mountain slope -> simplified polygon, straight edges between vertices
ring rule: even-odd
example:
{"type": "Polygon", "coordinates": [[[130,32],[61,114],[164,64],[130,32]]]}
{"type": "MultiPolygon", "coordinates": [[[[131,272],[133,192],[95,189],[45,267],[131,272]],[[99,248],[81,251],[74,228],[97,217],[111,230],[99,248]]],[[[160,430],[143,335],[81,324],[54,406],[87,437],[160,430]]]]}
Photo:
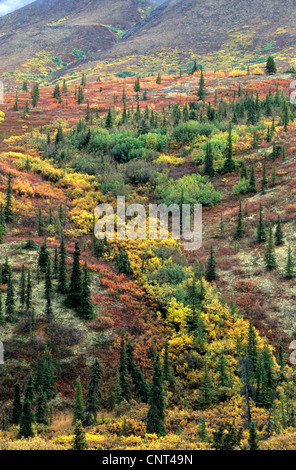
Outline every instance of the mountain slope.
{"type": "Polygon", "coordinates": [[[113,29],[125,30],[141,19],[141,12],[139,8],[144,6],[140,0],[87,0],[66,0],[62,2],[55,0],[39,0],[0,19],[0,47],[1,71],[13,71],[27,60],[31,58],[40,51],[49,51],[60,57],[67,62],[75,59],[71,52],[76,48],[89,53],[108,48],[117,42],[117,37],[113,29]]]}

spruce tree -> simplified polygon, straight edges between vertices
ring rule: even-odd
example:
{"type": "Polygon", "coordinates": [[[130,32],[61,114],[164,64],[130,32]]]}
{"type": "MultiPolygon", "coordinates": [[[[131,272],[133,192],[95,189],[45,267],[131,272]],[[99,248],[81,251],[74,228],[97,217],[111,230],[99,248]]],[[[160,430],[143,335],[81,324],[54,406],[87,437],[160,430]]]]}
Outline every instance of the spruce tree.
{"type": "Polygon", "coordinates": [[[81,302],[79,306],[77,311],[80,318],[87,321],[92,320],[95,316],[93,303],[91,299],[90,278],[87,266],[87,265],[86,261],[84,267],[83,276],[81,294],[81,302]]]}
{"type": "Polygon", "coordinates": [[[257,192],[256,183],[255,172],[255,168],[254,163],[252,163],[251,168],[251,172],[249,182],[249,192],[251,193],[255,193],[257,192]]]}
{"type": "Polygon", "coordinates": [[[199,99],[199,100],[204,101],[206,96],[205,86],[205,82],[204,78],[203,69],[201,69],[201,73],[199,83],[199,87],[197,95],[199,99]]]}
{"type": "Polygon", "coordinates": [[[28,400],[32,403],[34,398],[34,383],[32,374],[30,373],[25,389],[24,394],[24,399],[25,401],[28,400]]]}
{"type": "Polygon", "coordinates": [[[290,245],[289,244],[288,253],[287,262],[285,270],[285,276],[287,279],[291,279],[294,277],[295,273],[295,265],[293,261],[292,253],[292,249],[290,245]]]}
{"type": "Polygon", "coordinates": [[[26,399],[24,403],[22,414],[18,436],[18,439],[25,438],[25,439],[29,438],[33,438],[35,436],[32,425],[33,423],[33,415],[31,407],[32,406],[30,400],[26,399]]]}
{"type": "Polygon", "coordinates": [[[86,439],[85,434],[82,429],[82,426],[81,421],[77,421],[75,425],[74,437],[73,444],[71,448],[71,450],[75,450],[80,451],[86,450],[88,448],[88,444],[86,439]]]}
{"type": "Polygon", "coordinates": [[[85,427],[95,425],[97,421],[97,413],[98,413],[102,398],[101,386],[103,371],[102,367],[99,361],[96,359],[91,368],[91,373],[90,380],[88,386],[87,395],[85,403],[85,407],[83,424],[85,427]]]}
{"type": "Polygon", "coordinates": [[[48,257],[47,264],[45,275],[45,279],[44,294],[46,299],[50,299],[51,296],[53,291],[52,280],[52,274],[51,261],[48,257]]]}
{"type": "Polygon", "coordinates": [[[203,374],[201,379],[201,383],[199,391],[199,405],[201,409],[203,409],[213,404],[215,400],[215,394],[213,385],[212,380],[210,376],[208,362],[207,356],[205,359],[204,366],[203,374]]]}
{"type": "Polygon", "coordinates": [[[265,241],[266,239],[266,232],[263,213],[263,208],[261,203],[260,202],[259,216],[259,220],[257,228],[257,243],[261,243],[265,241]]]}
{"type": "Polygon", "coordinates": [[[12,408],[12,416],[11,420],[13,424],[17,425],[20,424],[22,415],[22,407],[21,392],[21,388],[19,382],[16,382],[15,386],[14,387],[14,398],[12,408]]]}
{"type": "Polygon", "coordinates": [[[71,308],[77,310],[80,306],[81,302],[82,284],[81,276],[80,259],[80,249],[77,241],[75,244],[75,249],[73,257],[73,264],[71,278],[65,302],[66,307],[71,308]]]}
{"type": "Polygon", "coordinates": [[[213,246],[211,246],[210,255],[208,259],[206,273],[206,280],[209,282],[215,281],[217,277],[216,272],[216,262],[214,257],[214,253],[213,246]]]}
{"type": "Polygon", "coordinates": [[[252,419],[249,429],[249,436],[248,440],[250,449],[251,451],[258,450],[259,450],[258,439],[256,425],[256,423],[254,419],[252,419]]]}
{"type": "Polygon", "coordinates": [[[109,129],[113,127],[113,119],[111,111],[111,109],[109,106],[107,117],[106,115],[105,126],[108,130],[109,129]]]}
{"type": "Polygon", "coordinates": [[[52,398],[55,392],[54,381],[54,372],[51,352],[47,349],[46,349],[44,354],[43,361],[42,377],[41,381],[42,389],[47,398],[52,398]]]}
{"type": "Polygon", "coordinates": [[[158,437],[164,437],[167,433],[165,423],[166,413],[165,415],[166,406],[166,402],[163,387],[163,380],[161,367],[159,355],[156,355],[153,366],[154,371],[150,397],[149,402],[150,407],[149,408],[146,420],[147,426],[147,433],[152,434],[157,434],[158,437]]]}
{"type": "Polygon", "coordinates": [[[241,201],[240,201],[238,217],[236,230],[234,238],[238,239],[242,238],[244,233],[243,220],[242,206],[241,201]]]}
{"type": "Polygon", "coordinates": [[[19,290],[19,294],[21,310],[22,312],[24,309],[26,297],[26,276],[24,263],[22,266],[21,273],[19,290]]]}
{"type": "Polygon", "coordinates": [[[140,368],[135,362],[134,355],[134,351],[135,347],[134,347],[129,338],[126,343],[126,351],[127,371],[131,376],[137,393],[141,401],[147,404],[149,396],[149,387],[146,381],[140,368]]]}
{"type": "Polygon", "coordinates": [[[276,268],[277,266],[275,255],[274,244],[272,229],[272,228],[271,224],[269,230],[269,234],[265,255],[264,257],[265,261],[266,269],[268,270],[272,270],[276,268]]]}
{"type": "Polygon", "coordinates": [[[50,256],[50,255],[49,251],[47,247],[47,242],[45,237],[44,241],[41,246],[39,251],[38,262],[39,267],[41,272],[44,273],[45,273],[48,265],[48,260],[50,256]]]}
{"type": "Polygon", "coordinates": [[[36,423],[48,426],[49,422],[48,417],[48,407],[47,398],[45,394],[43,393],[42,388],[40,388],[37,397],[36,406],[35,419],[36,423]]]}
{"type": "Polygon", "coordinates": [[[265,71],[267,75],[271,75],[276,73],[277,71],[276,65],[273,57],[271,56],[269,56],[267,60],[267,62],[265,67],[265,71]]]}
{"type": "Polygon", "coordinates": [[[67,270],[66,261],[67,255],[64,237],[62,234],[62,237],[59,252],[59,257],[58,278],[58,292],[65,295],[68,289],[67,276],[67,270]]]}
{"type": "Polygon", "coordinates": [[[121,397],[118,397],[120,401],[120,402],[125,400],[130,402],[131,396],[130,384],[128,378],[129,377],[128,366],[126,347],[124,333],[122,330],[121,336],[120,353],[119,372],[119,376],[121,393],[121,397]]]}
{"type": "Polygon", "coordinates": [[[278,219],[275,234],[275,244],[278,246],[282,244],[284,240],[284,235],[281,224],[281,220],[280,215],[278,215],[278,219]]]}
{"type": "Polygon", "coordinates": [[[172,368],[171,361],[169,356],[168,345],[168,338],[166,338],[165,346],[164,350],[163,369],[163,380],[166,381],[171,384],[174,384],[175,381],[172,368]]]}
{"type": "Polygon", "coordinates": [[[207,143],[206,150],[205,162],[204,167],[203,174],[210,177],[214,176],[213,159],[213,157],[212,148],[210,143],[207,143]]]}
{"type": "Polygon", "coordinates": [[[31,274],[29,269],[27,276],[26,292],[25,297],[25,305],[27,313],[31,308],[32,306],[32,291],[31,274]]]}
{"type": "Polygon", "coordinates": [[[232,132],[231,121],[229,124],[228,141],[228,143],[226,151],[226,157],[224,162],[223,169],[224,173],[229,173],[234,171],[235,169],[235,163],[233,159],[233,153],[232,136],[232,132]]]}
{"type": "Polygon", "coordinates": [[[82,387],[80,379],[80,377],[78,377],[76,382],[76,386],[74,399],[73,408],[73,419],[72,423],[74,426],[77,421],[81,421],[82,422],[84,418],[84,403],[82,391],[82,387]]]}
{"type": "Polygon", "coordinates": [[[209,442],[209,437],[207,429],[206,422],[205,418],[203,417],[202,421],[199,426],[198,429],[198,438],[200,442],[209,442]]]}

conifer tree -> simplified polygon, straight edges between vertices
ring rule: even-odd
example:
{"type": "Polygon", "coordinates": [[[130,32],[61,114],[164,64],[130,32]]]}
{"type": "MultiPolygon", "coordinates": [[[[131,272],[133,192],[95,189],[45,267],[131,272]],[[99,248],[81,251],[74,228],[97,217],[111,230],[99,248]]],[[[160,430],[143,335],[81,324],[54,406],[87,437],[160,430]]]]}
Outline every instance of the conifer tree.
{"type": "Polygon", "coordinates": [[[105,126],[108,130],[109,129],[113,127],[113,119],[111,111],[111,109],[109,106],[107,117],[106,115],[105,126]]]}
{"type": "Polygon", "coordinates": [[[235,163],[233,159],[233,154],[232,135],[232,130],[231,121],[229,124],[228,141],[228,143],[226,151],[226,157],[224,162],[223,169],[224,173],[229,173],[234,171],[235,169],[235,163]]]}
{"type": "Polygon", "coordinates": [[[204,78],[203,69],[201,69],[201,73],[199,83],[199,87],[197,95],[199,99],[199,100],[204,101],[206,96],[205,86],[205,82],[204,78]]]}
{"type": "Polygon", "coordinates": [[[257,243],[261,243],[265,241],[266,239],[266,232],[263,213],[263,208],[261,203],[260,202],[259,216],[259,220],[257,228],[257,243]]]}
{"type": "Polygon", "coordinates": [[[213,246],[211,246],[210,255],[208,259],[206,273],[206,280],[209,282],[215,281],[217,277],[216,272],[216,262],[214,257],[214,253],[213,246]]]}
{"type": "Polygon", "coordinates": [[[81,421],[77,421],[75,425],[74,437],[73,444],[71,448],[71,450],[82,451],[87,449],[88,448],[88,444],[86,439],[85,434],[82,429],[82,426],[81,421]]]}
{"type": "Polygon", "coordinates": [[[34,383],[32,374],[30,373],[25,389],[24,394],[24,399],[25,401],[28,400],[32,403],[34,398],[34,383]]]}
{"type": "Polygon", "coordinates": [[[102,367],[99,361],[96,359],[91,368],[91,373],[90,380],[88,386],[87,395],[85,403],[85,410],[84,412],[85,416],[82,424],[86,427],[96,424],[97,420],[97,413],[98,413],[102,398],[101,386],[103,371],[102,367]]]}
{"type": "Polygon", "coordinates": [[[94,307],[93,303],[91,299],[90,278],[87,266],[87,263],[85,262],[83,273],[82,285],[81,292],[81,302],[79,306],[77,311],[80,318],[87,321],[92,320],[95,316],[94,311],[94,307]]]}
{"type": "Polygon", "coordinates": [[[135,82],[134,89],[134,90],[137,94],[141,89],[140,80],[138,77],[135,82]]]}
{"type": "Polygon", "coordinates": [[[202,421],[199,426],[198,429],[198,437],[199,441],[204,442],[209,442],[209,437],[207,429],[205,417],[203,417],[202,421]]]}
{"type": "Polygon", "coordinates": [[[210,143],[207,143],[206,150],[205,162],[204,167],[203,174],[210,177],[214,176],[213,157],[212,148],[210,143]]]}
{"type": "Polygon", "coordinates": [[[128,377],[129,375],[128,370],[128,366],[126,348],[124,332],[122,330],[121,337],[120,352],[119,375],[121,393],[121,397],[118,397],[120,401],[130,401],[131,397],[130,383],[129,382],[128,377]]]}
{"type": "Polygon", "coordinates": [[[165,423],[166,413],[165,415],[166,406],[165,397],[163,387],[163,380],[161,367],[159,355],[156,355],[153,366],[154,371],[150,397],[149,402],[150,407],[149,408],[146,420],[147,426],[147,433],[151,434],[155,434],[159,437],[165,436],[167,433],[165,423]]]}
{"type": "Polygon", "coordinates": [[[14,398],[12,408],[12,420],[11,418],[12,423],[16,425],[20,424],[22,415],[22,407],[21,392],[21,388],[19,382],[16,382],[15,386],[14,387],[14,398]]]}
{"type": "Polygon", "coordinates": [[[47,264],[45,275],[45,283],[44,290],[45,298],[48,299],[50,298],[53,291],[52,280],[52,274],[51,261],[48,257],[47,264]]]}
{"type": "Polygon", "coordinates": [[[116,402],[116,392],[114,384],[113,377],[110,377],[107,393],[107,408],[110,412],[111,411],[114,409],[116,402]]]}
{"type": "Polygon", "coordinates": [[[242,206],[241,201],[240,201],[238,217],[236,230],[235,234],[235,238],[238,239],[242,238],[244,233],[243,220],[242,206]]]}
{"type": "Polygon", "coordinates": [[[73,257],[73,264],[71,277],[70,284],[68,289],[67,296],[65,301],[65,305],[70,308],[77,310],[80,306],[81,302],[82,284],[81,276],[80,259],[80,249],[77,241],[75,244],[75,249],[73,257]]]}
{"type": "Polygon", "coordinates": [[[275,244],[278,246],[282,244],[284,240],[284,235],[281,224],[281,220],[280,215],[278,215],[278,219],[275,234],[275,244]]]}
{"type": "Polygon", "coordinates": [[[5,222],[8,223],[13,221],[14,217],[14,215],[12,205],[12,195],[13,191],[12,186],[12,176],[11,172],[9,172],[8,177],[8,181],[7,185],[5,203],[4,214],[5,222]]]}
{"type": "Polygon", "coordinates": [[[41,424],[46,426],[49,424],[48,415],[48,407],[47,398],[45,394],[43,393],[42,388],[40,388],[37,397],[36,406],[35,419],[36,423],[41,424]]]}
{"type": "Polygon", "coordinates": [[[26,399],[24,403],[22,414],[18,436],[18,439],[25,438],[25,439],[29,438],[33,438],[35,434],[34,433],[32,425],[33,423],[33,415],[31,407],[32,406],[30,400],[26,399]]]}
{"type": "Polygon", "coordinates": [[[53,279],[58,279],[59,267],[59,261],[58,250],[56,246],[55,248],[53,264],[53,279]]]}
{"type": "Polygon", "coordinates": [[[76,386],[74,399],[73,410],[73,419],[72,423],[74,426],[77,421],[81,421],[82,422],[84,418],[84,403],[82,391],[82,387],[80,379],[80,377],[78,377],[76,382],[76,386]]]}
{"type": "Polygon", "coordinates": [[[67,270],[66,261],[67,255],[64,237],[62,234],[62,237],[59,252],[59,257],[58,278],[58,292],[64,294],[66,293],[68,289],[67,276],[67,270]]]}
{"type": "Polygon", "coordinates": [[[205,359],[204,366],[203,374],[201,380],[201,385],[199,391],[199,405],[201,409],[203,409],[213,404],[215,400],[215,393],[211,377],[210,376],[208,362],[207,356],[205,359]]]}
{"type": "Polygon", "coordinates": [[[48,262],[48,260],[50,256],[50,254],[47,247],[47,242],[46,238],[45,238],[42,245],[41,245],[38,258],[38,264],[41,272],[44,273],[45,273],[47,268],[48,262]]]}
{"type": "Polygon", "coordinates": [[[265,194],[266,186],[267,182],[266,171],[266,156],[264,157],[262,173],[261,186],[261,190],[262,194],[265,194]]]}
{"type": "Polygon", "coordinates": [[[253,161],[251,167],[251,172],[249,182],[249,192],[252,193],[256,193],[257,191],[256,184],[255,171],[255,167],[253,161]]]}
{"type": "Polygon", "coordinates": [[[289,244],[288,253],[287,262],[285,270],[285,276],[287,279],[291,279],[294,277],[295,273],[295,266],[292,255],[292,249],[290,245],[289,244]]]}
{"type": "Polygon", "coordinates": [[[131,375],[136,390],[139,397],[142,402],[147,403],[149,396],[149,387],[145,379],[141,370],[135,362],[134,355],[134,347],[129,338],[126,343],[126,352],[127,372],[131,375]]]}
{"type": "Polygon", "coordinates": [[[168,338],[166,338],[164,353],[163,366],[163,380],[169,382],[167,383],[173,384],[175,381],[172,368],[171,361],[169,356],[168,345],[168,338]]]}
{"type": "Polygon", "coordinates": [[[159,71],[157,78],[156,79],[156,84],[161,84],[162,83],[162,79],[161,74],[159,71]]]}
{"type": "Polygon", "coordinates": [[[47,297],[46,302],[45,314],[46,320],[47,323],[51,323],[53,319],[53,313],[51,304],[51,300],[50,297],[47,297]]]}
{"type": "Polygon", "coordinates": [[[44,354],[43,361],[42,378],[41,382],[42,386],[42,389],[47,398],[49,398],[53,397],[55,391],[54,386],[54,372],[51,352],[47,349],[46,349],[44,354]]]}
{"type": "Polygon", "coordinates": [[[258,439],[256,425],[256,423],[254,419],[252,419],[249,429],[249,436],[248,440],[250,449],[251,451],[258,450],[259,450],[258,439]]]}
{"type": "Polygon", "coordinates": [[[32,293],[31,274],[29,269],[27,276],[26,292],[25,297],[25,305],[27,313],[31,308],[32,306],[32,293]]]}
{"type": "Polygon", "coordinates": [[[266,250],[264,260],[265,258],[265,263],[267,271],[268,270],[272,270],[276,268],[277,266],[275,255],[274,244],[273,236],[272,231],[272,227],[270,224],[269,235],[266,250]]]}
{"type": "Polygon", "coordinates": [[[240,179],[241,179],[245,178],[244,179],[248,180],[249,176],[248,175],[248,170],[247,168],[245,159],[243,159],[240,173],[240,179]]]}

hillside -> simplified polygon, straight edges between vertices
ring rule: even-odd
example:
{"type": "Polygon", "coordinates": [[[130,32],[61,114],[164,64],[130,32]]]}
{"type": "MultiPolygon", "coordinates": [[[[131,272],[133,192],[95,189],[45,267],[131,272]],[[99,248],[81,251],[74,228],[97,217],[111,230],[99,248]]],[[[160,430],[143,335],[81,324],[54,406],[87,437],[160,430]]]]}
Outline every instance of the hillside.
{"type": "Polygon", "coordinates": [[[1,449],[68,449],[72,443],[77,410],[73,405],[81,384],[81,400],[86,401],[90,377],[98,359],[100,380],[96,420],[83,423],[89,448],[98,450],[123,449],[169,449],[196,450],[220,448],[214,433],[237,436],[229,445],[233,449],[250,449],[250,422],[247,411],[248,402],[260,449],[295,449],[295,374],[289,360],[289,345],[295,337],[295,107],[288,102],[287,90],[293,76],[289,74],[267,76],[251,70],[249,75],[242,71],[205,74],[204,100],[197,100],[201,79],[200,72],[180,77],[166,75],[140,78],[140,92],[132,78],[83,82],[79,87],[70,82],[61,82],[58,87],[41,87],[36,104],[31,102],[31,89],[8,92],[2,110],[0,126],[0,225],[1,287],[0,330],[5,349],[5,364],[0,366],[1,449]],[[150,202],[203,204],[203,246],[197,252],[186,252],[177,240],[111,240],[102,244],[93,237],[93,210],[99,203],[109,203],[115,208],[117,195],[125,195],[128,202],[136,202],[147,206],[150,202]],[[35,421],[31,420],[31,438],[19,441],[20,421],[15,403],[17,381],[22,403],[31,394],[29,406],[35,414],[35,421]],[[149,409],[156,404],[161,407],[150,421],[149,409]],[[153,393],[162,399],[149,401],[153,393]],[[61,280],[67,284],[67,289],[61,290],[61,280]],[[250,374],[245,382],[243,370],[250,374]],[[83,286],[75,281],[83,278],[83,286]]]}
{"type": "Polygon", "coordinates": [[[66,0],[62,2],[55,0],[38,0],[10,14],[0,18],[0,42],[1,72],[8,71],[13,72],[20,68],[25,62],[41,52],[50,52],[55,57],[62,58],[61,62],[70,62],[76,59],[73,50],[78,49],[85,54],[107,49],[117,42],[117,33],[126,30],[142,18],[139,8],[144,6],[140,0],[112,0],[112,2],[103,0],[80,1],[76,0],[66,0]]]}
{"type": "Polygon", "coordinates": [[[69,0],[64,2],[39,0],[0,19],[0,69],[6,82],[11,83],[21,75],[29,79],[47,81],[86,70],[95,80],[95,74],[99,73],[109,77],[117,73],[144,74],[161,72],[177,73],[181,70],[187,71],[194,59],[206,69],[230,70],[234,67],[259,65],[265,62],[270,53],[275,56],[280,67],[285,70],[289,66],[295,65],[294,49],[296,32],[294,17],[296,0],[280,1],[246,0],[190,1],[176,0],[145,2],[138,0],[112,0],[111,4],[104,0],[79,1],[69,0]],[[73,55],[75,49],[79,50],[73,55]]]}

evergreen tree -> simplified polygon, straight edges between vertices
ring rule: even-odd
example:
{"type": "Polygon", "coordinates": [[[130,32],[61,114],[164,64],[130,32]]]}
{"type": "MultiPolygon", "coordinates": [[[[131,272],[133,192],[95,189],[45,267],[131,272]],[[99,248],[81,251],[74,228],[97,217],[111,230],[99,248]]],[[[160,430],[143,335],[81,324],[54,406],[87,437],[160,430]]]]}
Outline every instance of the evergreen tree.
{"type": "Polygon", "coordinates": [[[152,434],[156,434],[160,437],[165,436],[167,433],[165,425],[165,421],[166,415],[165,416],[166,404],[165,397],[163,387],[163,380],[161,368],[160,359],[158,355],[156,355],[153,366],[154,371],[150,397],[149,402],[150,407],[149,408],[146,420],[147,424],[147,433],[152,434]]]}
{"type": "Polygon", "coordinates": [[[78,377],[76,382],[76,386],[74,399],[73,410],[73,419],[72,423],[74,426],[77,421],[81,421],[82,422],[84,418],[84,403],[82,391],[82,387],[80,379],[80,377],[78,377]]]}
{"type": "Polygon", "coordinates": [[[22,86],[22,90],[25,92],[28,92],[28,85],[27,81],[24,81],[22,86]]]}
{"type": "Polygon", "coordinates": [[[111,111],[111,108],[109,106],[107,117],[106,115],[105,126],[107,129],[111,129],[113,126],[113,119],[111,111]]]}
{"type": "Polygon", "coordinates": [[[295,265],[293,261],[292,252],[291,246],[289,245],[288,251],[288,255],[287,262],[285,270],[285,276],[287,279],[291,279],[294,277],[295,273],[295,265]]]}
{"type": "Polygon", "coordinates": [[[238,239],[242,238],[244,233],[243,220],[242,205],[240,200],[240,203],[238,217],[237,225],[235,234],[235,238],[238,239]]]}
{"type": "Polygon", "coordinates": [[[135,362],[134,355],[134,346],[128,338],[126,345],[126,352],[127,372],[131,375],[136,390],[139,397],[142,402],[147,403],[149,396],[149,387],[147,383],[144,378],[143,374],[141,370],[135,362]]]}
{"type": "Polygon", "coordinates": [[[201,69],[201,73],[199,83],[199,89],[197,95],[199,99],[199,100],[204,101],[206,96],[205,86],[205,82],[204,78],[203,69],[201,69]]]}
{"type": "Polygon", "coordinates": [[[19,382],[16,382],[15,386],[14,387],[14,398],[12,408],[12,420],[11,418],[12,423],[16,425],[20,424],[22,415],[22,407],[21,392],[21,388],[19,382]]]}
{"type": "Polygon", "coordinates": [[[78,308],[78,316],[82,319],[87,321],[92,320],[95,316],[94,311],[94,307],[93,303],[91,299],[90,278],[87,266],[87,263],[85,262],[81,293],[81,300],[82,300],[78,308]]]}
{"type": "Polygon", "coordinates": [[[209,437],[207,429],[206,422],[205,418],[203,417],[202,421],[199,426],[198,429],[198,437],[199,441],[207,443],[208,441],[209,443],[209,437]]]}
{"type": "Polygon", "coordinates": [[[41,381],[42,389],[47,398],[49,398],[53,397],[55,391],[54,384],[54,372],[51,352],[47,349],[46,349],[44,354],[43,361],[42,377],[41,381]]]}
{"type": "Polygon", "coordinates": [[[199,392],[199,405],[201,409],[203,409],[213,404],[215,400],[215,394],[213,385],[212,380],[210,376],[208,362],[207,356],[205,359],[204,366],[203,374],[201,380],[201,384],[199,392]]]}
{"type": "Polygon", "coordinates": [[[34,397],[34,383],[32,374],[30,372],[29,378],[26,385],[24,393],[24,401],[29,400],[32,404],[34,397]]]}
{"type": "Polygon", "coordinates": [[[266,74],[269,75],[275,74],[277,71],[276,65],[273,57],[271,56],[269,56],[267,60],[266,66],[265,69],[266,74]]]}
{"type": "Polygon", "coordinates": [[[33,415],[31,407],[31,402],[27,399],[24,403],[22,414],[18,436],[18,439],[25,438],[25,439],[29,438],[33,438],[35,436],[32,425],[33,423],[33,415]]]}
{"type": "Polygon", "coordinates": [[[234,171],[235,169],[235,163],[233,159],[233,153],[232,136],[232,132],[231,121],[229,124],[228,143],[226,151],[226,157],[224,162],[223,169],[224,173],[229,173],[234,171]]]}
{"type": "Polygon", "coordinates": [[[206,273],[206,280],[209,282],[215,281],[217,277],[216,272],[216,262],[214,257],[214,253],[213,246],[211,246],[210,255],[208,259],[206,273]]]}
{"type": "Polygon", "coordinates": [[[25,305],[27,313],[31,308],[32,306],[32,293],[31,274],[29,269],[27,276],[26,292],[25,297],[25,305]]]}
{"type": "Polygon", "coordinates": [[[252,193],[256,193],[257,191],[256,184],[255,171],[255,167],[253,162],[252,161],[251,172],[249,183],[249,192],[252,193]]]}
{"type": "Polygon", "coordinates": [[[169,355],[168,346],[168,338],[166,338],[164,353],[163,366],[163,380],[168,382],[172,385],[175,381],[174,377],[171,363],[169,355]]]}
{"type": "Polygon", "coordinates": [[[257,228],[257,243],[261,243],[265,241],[266,239],[266,232],[263,213],[263,208],[261,203],[260,202],[259,216],[259,220],[257,228]]]}
{"type": "Polygon", "coordinates": [[[38,84],[35,84],[31,92],[31,98],[32,106],[35,107],[37,106],[38,102],[40,97],[39,88],[38,84]]]}
{"type": "Polygon", "coordinates": [[[272,270],[276,268],[277,266],[275,255],[274,244],[273,236],[272,231],[272,227],[270,224],[269,235],[265,255],[264,260],[265,258],[265,263],[267,271],[268,270],[272,270]]]}
{"type": "Polygon", "coordinates": [[[59,267],[59,261],[58,250],[56,246],[55,248],[53,264],[53,279],[58,279],[59,267]]]}
{"type": "Polygon", "coordinates": [[[275,244],[278,246],[282,244],[284,240],[284,236],[281,224],[281,219],[279,215],[278,214],[277,228],[276,226],[275,237],[275,244]]]}
{"type": "Polygon", "coordinates": [[[83,424],[85,427],[95,425],[97,421],[97,415],[102,398],[101,386],[103,371],[102,367],[98,360],[96,359],[91,368],[91,373],[90,380],[88,385],[87,396],[86,398],[83,424]]]}
{"type": "Polygon", "coordinates": [[[128,375],[129,377],[128,369],[128,365],[126,347],[124,333],[122,330],[121,337],[120,352],[119,375],[120,388],[121,392],[121,396],[117,398],[119,402],[126,400],[126,401],[130,401],[131,397],[130,382],[129,384],[128,375]]]}
{"type": "Polygon", "coordinates": [[[51,304],[51,300],[50,297],[47,297],[46,302],[45,314],[46,320],[47,323],[51,323],[53,319],[53,313],[51,304]]]}
{"type": "Polygon", "coordinates": [[[80,260],[80,250],[78,242],[75,242],[75,249],[73,257],[73,264],[71,278],[66,299],[64,304],[69,308],[71,308],[76,310],[80,307],[81,303],[82,285],[81,275],[80,260]]]}
{"type": "Polygon", "coordinates": [[[58,292],[65,295],[68,289],[67,276],[67,270],[66,261],[67,255],[64,237],[62,234],[62,237],[59,252],[59,257],[58,278],[58,292]]]}
{"type": "Polygon", "coordinates": [[[49,257],[50,259],[50,254],[48,249],[47,246],[47,242],[46,238],[45,238],[43,243],[40,248],[38,260],[38,264],[41,272],[44,273],[45,273],[47,268],[49,257]]]}
{"type": "Polygon", "coordinates": [[[47,264],[45,275],[45,286],[44,290],[45,298],[48,299],[50,298],[53,291],[52,280],[52,274],[51,261],[48,257],[47,264]]]}
{"type": "Polygon", "coordinates": [[[134,90],[136,93],[140,92],[141,88],[140,84],[140,80],[138,77],[135,82],[134,89],[134,90]]]}
{"type": "Polygon", "coordinates": [[[207,143],[206,150],[205,162],[204,167],[203,174],[210,177],[214,176],[213,157],[212,148],[210,143],[207,143]]]}
{"type": "Polygon", "coordinates": [[[261,190],[262,194],[265,194],[266,186],[267,182],[266,171],[266,156],[264,157],[262,173],[261,186],[261,190]]]}
{"type": "Polygon", "coordinates": [[[77,421],[75,427],[73,444],[70,450],[74,450],[81,451],[85,450],[88,448],[88,444],[86,439],[85,434],[82,429],[82,426],[81,421],[77,421]]]}
{"type": "Polygon", "coordinates": [[[47,398],[45,394],[43,393],[42,388],[40,388],[37,397],[36,407],[35,418],[36,423],[48,426],[49,422],[48,417],[48,407],[47,398]]]}
{"type": "Polygon", "coordinates": [[[247,180],[249,179],[248,172],[245,159],[243,159],[243,160],[240,173],[240,179],[244,179],[243,178],[247,180]]]}
{"type": "Polygon", "coordinates": [[[161,74],[159,71],[157,78],[156,79],[156,84],[161,84],[162,83],[162,79],[161,74]]]}
{"type": "Polygon", "coordinates": [[[256,423],[254,419],[252,419],[249,429],[249,436],[248,440],[250,448],[250,450],[254,451],[255,450],[259,450],[258,439],[256,425],[256,423]]]}

